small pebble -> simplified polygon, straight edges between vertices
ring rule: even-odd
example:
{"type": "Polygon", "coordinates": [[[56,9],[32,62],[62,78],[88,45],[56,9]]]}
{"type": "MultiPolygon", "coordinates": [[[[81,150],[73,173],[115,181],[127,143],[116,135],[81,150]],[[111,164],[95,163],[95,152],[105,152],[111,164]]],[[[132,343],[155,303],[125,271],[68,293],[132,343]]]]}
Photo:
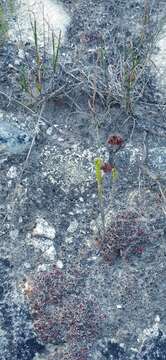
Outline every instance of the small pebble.
{"type": "Polygon", "coordinates": [[[23,49],[19,49],[18,52],[18,54],[19,58],[24,59],[24,50],[23,49]]]}
{"type": "Polygon", "coordinates": [[[155,322],[160,322],[160,316],[158,315],[156,315],[155,320],[155,322]]]}
{"type": "Polygon", "coordinates": [[[56,253],[55,249],[53,245],[52,245],[48,248],[49,249],[45,251],[45,255],[48,257],[49,257],[50,260],[54,260],[56,255],[56,253]]]}
{"type": "Polygon", "coordinates": [[[40,218],[36,220],[36,224],[34,228],[33,227],[32,235],[35,236],[42,236],[53,240],[55,237],[56,232],[54,227],[48,224],[46,220],[42,218],[40,218]]]}
{"type": "Polygon", "coordinates": [[[122,309],[122,305],[118,304],[117,306],[116,304],[117,309],[122,309]]]}
{"type": "Polygon", "coordinates": [[[10,233],[10,237],[12,240],[16,240],[19,234],[19,232],[16,228],[15,230],[11,230],[10,233]]]}
{"type": "Polygon", "coordinates": [[[73,233],[77,230],[78,226],[78,223],[76,219],[72,222],[71,222],[67,230],[68,232],[73,233]]]}
{"type": "Polygon", "coordinates": [[[7,177],[11,179],[13,179],[17,177],[17,168],[15,166],[11,166],[7,173],[7,177]]]}
{"type": "Polygon", "coordinates": [[[65,240],[65,241],[67,244],[71,244],[73,241],[73,237],[67,237],[65,240]]]}
{"type": "Polygon", "coordinates": [[[49,127],[46,132],[48,134],[46,135],[51,135],[53,131],[53,127],[49,127]]]}
{"type": "Polygon", "coordinates": [[[60,260],[59,259],[56,263],[56,266],[60,269],[64,268],[63,267],[63,262],[60,260]]]}

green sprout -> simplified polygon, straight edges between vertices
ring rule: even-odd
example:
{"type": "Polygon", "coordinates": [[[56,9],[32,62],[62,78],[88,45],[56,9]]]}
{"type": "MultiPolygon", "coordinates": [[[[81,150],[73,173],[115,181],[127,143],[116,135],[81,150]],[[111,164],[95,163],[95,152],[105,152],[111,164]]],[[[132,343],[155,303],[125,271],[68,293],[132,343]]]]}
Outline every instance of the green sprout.
{"type": "Polygon", "coordinates": [[[53,66],[53,70],[54,74],[55,74],[58,62],[59,53],[61,41],[61,30],[59,33],[58,42],[56,46],[55,41],[54,31],[53,33],[52,31],[52,43],[53,57],[52,62],[53,66]]]}

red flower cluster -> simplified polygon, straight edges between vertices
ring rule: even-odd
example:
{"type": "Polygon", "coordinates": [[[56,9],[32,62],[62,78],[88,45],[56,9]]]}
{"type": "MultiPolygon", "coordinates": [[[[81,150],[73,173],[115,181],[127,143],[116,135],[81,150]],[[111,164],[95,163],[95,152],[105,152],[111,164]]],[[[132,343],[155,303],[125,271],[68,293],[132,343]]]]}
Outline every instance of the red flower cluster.
{"type": "Polygon", "coordinates": [[[114,166],[109,163],[103,163],[101,166],[101,170],[103,170],[105,174],[106,173],[110,173],[112,171],[113,167],[114,166]]]}
{"type": "Polygon", "coordinates": [[[109,144],[113,146],[116,145],[121,146],[124,142],[124,141],[121,135],[119,135],[113,134],[109,136],[107,142],[109,144]]]}

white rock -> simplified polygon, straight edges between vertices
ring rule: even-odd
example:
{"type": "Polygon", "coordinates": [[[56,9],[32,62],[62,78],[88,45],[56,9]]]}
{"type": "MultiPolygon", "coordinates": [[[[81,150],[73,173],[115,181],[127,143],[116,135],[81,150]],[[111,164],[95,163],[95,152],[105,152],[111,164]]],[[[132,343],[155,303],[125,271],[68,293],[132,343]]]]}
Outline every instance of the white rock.
{"type": "Polygon", "coordinates": [[[47,249],[49,250],[46,250],[45,254],[50,260],[54,260],[56,255],[56,253],[55,249],[53,245],[52,245],[47,249]]]}
{"type": "Polygon", "coordinates": [[[131,347],[130,350],[136,353],[138,352],[138,349],[133,347],[131,347]]]}
{"type": "Polygon", "coordinates": [[[51,135],[53,131],[53,127],[49,127],[46,132],[48,135],[51,135]]]}
{"type": "Polygon", "coordinates": [[[117,309],[122,309],[122,305],[118,304],[116,305],[117,309]]]}
{"type": "Polygon", "coordinates": [[[24,59],[25,54],[24,56],[24,50],[20,48],[18,51],[18,54],[19,58],[24,59]]]}
{"type": "Polygon", "coordinates": [[[16,228],[15,230],[11,230],[10,233],[10,237],[12,240],[16,240],[18,236],[19,232],[16,228]]]}
{"type": "Polygon", "coordinates": [[[73,237],[67,237],[65,240],[65,241],[67,244],[71,244],[73,241],[73,237]]]}
{"type": "Polygon", "coordinates": [[[86,260],[88,261],[96,261],[98,257],[99,256],[93,256],[90,258],[86,260]]]}
{"type": "Polygon", "coordinates": [[[7,177],[11,179],[13,179],[17,177],[17,168],[15,166],[11,166],[8,172],[7,173],[7,177]]]}
{"type": "Polygon", "coordinates": [[[26,269],[30,269],[31,268],[31,264],[26,262],[24,264],[24,268],[26,269]]]}
{"type": "Polygon", "coordinates": [[[95,232],[97,231],[97,224],[96,220],[92,220],[90,223],[90,229],[95,232]]]}
{"type": "Polygon", "coordinates": [[[12,185],[12,180],[9,180],[8,183],[8,184],[9,189],[12,185]]]}
{"type": "Polygon", "coordinates": [[[155,320],[155,322],[160,322],[160,316],[158,315],[156,315],[155,320]]]}
{"type": "Polygon", "coordinates": [[[78,223],[76,219],[72,222],[71,222],[67,230],[69,233],[73,233],[77,230],[78,226],[78,223]]]}
{"type": "Polygon", "coordinates": [[[42,218],[38,218],[36,221],[36,224],[34,228],[33,227],[32,235],[35,236],[42,236],[46,238],[54,240],[56,232],[54,227],[48,224],[46,220],[42,218]]]}
{"type": "Polygon", "coordinates": [[[20,59],[16,59],[14,63],[16,65],[20,65],[21,64],[21,60],[20,59]]]}
{"type": "Polygon", "coordinates": [[[35,247],[33,248],[39,249],[43,252],[46,253],[44,252],[48,251],[49,248],[52,247],[53,243],[52,245],[52,240],[47,240],[45,239],[44,241],[40,239],[42,238],[37,237],[39,238],[32,237],[34,238],[29,238],[29,242],[28,240],[27,243],[31,244],[35,247]]]}
{"type": "Polygon", "coordinates": [[[64,268],[63,267],[63,262],[60,260],[59,259],[56,263],[56,266],[60,269],[64,268]]]}
{"type": "Polygon", "coordinates": [[[12,64],[8,64],[8,68],[10,69],[14,69],[14,66],[12,64]]]}
{"type": "Polygon", "coordinates": [[[46,264],[42,264],[38,266],[37,270],[38,272],[42,271],[46,271],[47,269],[47,268],[46,264]]]}

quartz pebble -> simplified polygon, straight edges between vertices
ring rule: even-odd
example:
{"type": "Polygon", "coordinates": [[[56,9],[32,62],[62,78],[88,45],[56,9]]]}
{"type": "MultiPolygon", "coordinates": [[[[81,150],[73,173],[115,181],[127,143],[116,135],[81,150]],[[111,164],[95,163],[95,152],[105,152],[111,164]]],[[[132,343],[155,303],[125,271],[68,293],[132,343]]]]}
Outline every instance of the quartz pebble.
{"type": "Polygon", "coordinates": [[[42,236],[46,238],[51,239],[53,240],[55,237],[56,231],[55,233],[55,228],[53,226],[49,225],[47,221],[46,220],[42,218],[38,218],[36,221],[36,224],[34,228],[33,227],[32,235],[35,236],[42,236]]]}
{"type": "Polygon", "coordinates": [[[77,220],[75,220],[71,222],[67,230],[69,233],[73,233],[77,230],[78,224],[77,220]]]}

